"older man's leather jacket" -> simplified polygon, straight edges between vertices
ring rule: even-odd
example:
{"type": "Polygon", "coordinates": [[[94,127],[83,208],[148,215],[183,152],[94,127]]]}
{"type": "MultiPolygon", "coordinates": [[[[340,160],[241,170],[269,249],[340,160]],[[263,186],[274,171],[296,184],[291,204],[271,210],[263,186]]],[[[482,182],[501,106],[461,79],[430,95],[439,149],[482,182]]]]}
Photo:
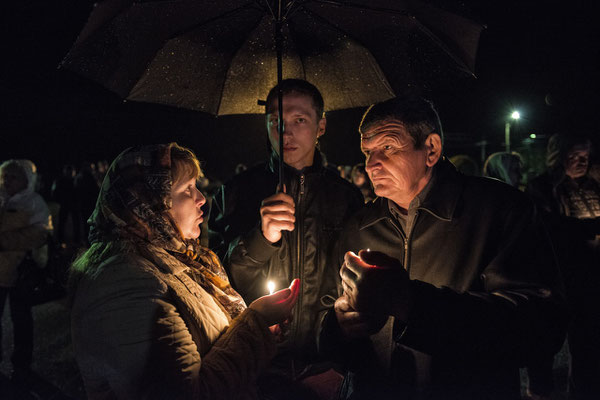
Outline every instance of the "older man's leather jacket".
{"type": "Polygon", "coordinates": [[[400,260],[410,277],[413,303],[407,324],[390,320],[380,332],[362,343],[342,340],[334,312],[327,316],[320,344],[323,350],[343,355],[355,374],[351,389],[358,398],[395,398],[400,394],[422,398],[459,398],[464,399],[519,398],[519,367],[540,354],[555,354],[564,340],[566,320],[562,287],[552,248],[538,222],[534,206],[525,195],[500,181],[461,175],[446,161],[439,161],[429,191],[417,208],[408,237],[391,212],[387,199],[379,198],[355,215],[346,226],[339,248],[339,260],[349,250],[356,252],[367,248],[385,253],[400,260]],[[379,360],[369,361],[371,354],[379,354],[379,360]]]}

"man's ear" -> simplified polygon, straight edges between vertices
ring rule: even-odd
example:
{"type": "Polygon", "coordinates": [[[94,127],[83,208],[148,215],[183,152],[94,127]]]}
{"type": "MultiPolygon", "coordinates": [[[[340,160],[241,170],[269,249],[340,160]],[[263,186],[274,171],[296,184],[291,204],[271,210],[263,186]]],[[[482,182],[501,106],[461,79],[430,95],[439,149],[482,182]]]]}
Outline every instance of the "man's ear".
{"type": "Polygon", "coordinates": [[[317,137],[318,138],[324,134],[325,134],[326,126],[326,118],[324,117],[318,122],[318,126],[317,137]]]}
{"type": "Polygon", "coordinates": [[[425,141],[424,145],[427,152],[426,157],[426,164],[428,167],[432,167],[438,162],[441,157],[442,153],[442,143],[441,136],[435,132],[428,135],[425,141]]]}

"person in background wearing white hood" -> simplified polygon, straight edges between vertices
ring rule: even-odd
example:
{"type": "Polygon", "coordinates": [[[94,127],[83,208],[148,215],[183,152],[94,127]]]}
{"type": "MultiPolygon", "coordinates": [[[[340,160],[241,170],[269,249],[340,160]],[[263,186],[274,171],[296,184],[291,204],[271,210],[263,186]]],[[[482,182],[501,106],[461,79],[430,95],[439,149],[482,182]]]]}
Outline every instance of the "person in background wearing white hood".
{"type": "Polygon", "coordinates": [[[0,165],[0,313],[3,312],[6,299],[10,297],[10,308],[14,334],[14,349],[11,359],[13,366],[12,379],[18,383],[25,383],[29,375],[33,348],[33,322],[30,301],[19,294],[16,288],[18,281],[19,267],[28,257],[43,268],[47,260],[47,238],[52,229],[50,213],[47,205],[41,196],[34,190],[36,182],[36,166],[30,160],[8,160],[0,165]]]}

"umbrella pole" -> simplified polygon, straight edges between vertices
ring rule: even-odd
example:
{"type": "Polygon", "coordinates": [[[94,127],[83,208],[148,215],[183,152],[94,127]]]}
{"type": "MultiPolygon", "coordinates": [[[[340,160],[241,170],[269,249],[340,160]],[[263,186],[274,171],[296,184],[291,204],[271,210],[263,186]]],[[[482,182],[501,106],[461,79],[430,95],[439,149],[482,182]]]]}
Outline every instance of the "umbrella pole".
{"type": "Polygon", "coordinates": [[[283,121],[283,95],[281,86],[282,78],[282,1],[278,0],[277,18],[275,24],[275,44],[276,48],[277,70],[278,100],[278,123],[279,145],[279,179],[278,192],[285,192],[284,187],[284,169],[283,165],[284,163],[283,134],[284,130],[283,121]]]}

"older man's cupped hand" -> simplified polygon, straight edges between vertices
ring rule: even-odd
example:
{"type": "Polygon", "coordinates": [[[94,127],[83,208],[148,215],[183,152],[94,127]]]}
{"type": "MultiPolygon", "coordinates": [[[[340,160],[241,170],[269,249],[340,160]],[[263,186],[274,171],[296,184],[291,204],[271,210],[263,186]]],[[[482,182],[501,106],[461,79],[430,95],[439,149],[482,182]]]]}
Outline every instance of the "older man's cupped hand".
{"type": "Polygon", "coordinates": [[[407,321],[411,303],[410,281],[407,273],[400,261],[381,252],[361,250],[358,255],[352,252],[347,252],[344,259],[344,263],[340,271],[345,300],[350,308],[357,312],[375,316],[380,315],[393,316],[402,321],[407,321]]]}
{"type": "Polygon", "coordinates": [[[359,338],[371,335],[379,331],[385,324],[389,316],[381,314],[379,315],[374,315],[356,311],[350,306],[347,295],[343,295],[337,299],[334,306],[338,323],[344,335],[349,338],[359,338]]]}

